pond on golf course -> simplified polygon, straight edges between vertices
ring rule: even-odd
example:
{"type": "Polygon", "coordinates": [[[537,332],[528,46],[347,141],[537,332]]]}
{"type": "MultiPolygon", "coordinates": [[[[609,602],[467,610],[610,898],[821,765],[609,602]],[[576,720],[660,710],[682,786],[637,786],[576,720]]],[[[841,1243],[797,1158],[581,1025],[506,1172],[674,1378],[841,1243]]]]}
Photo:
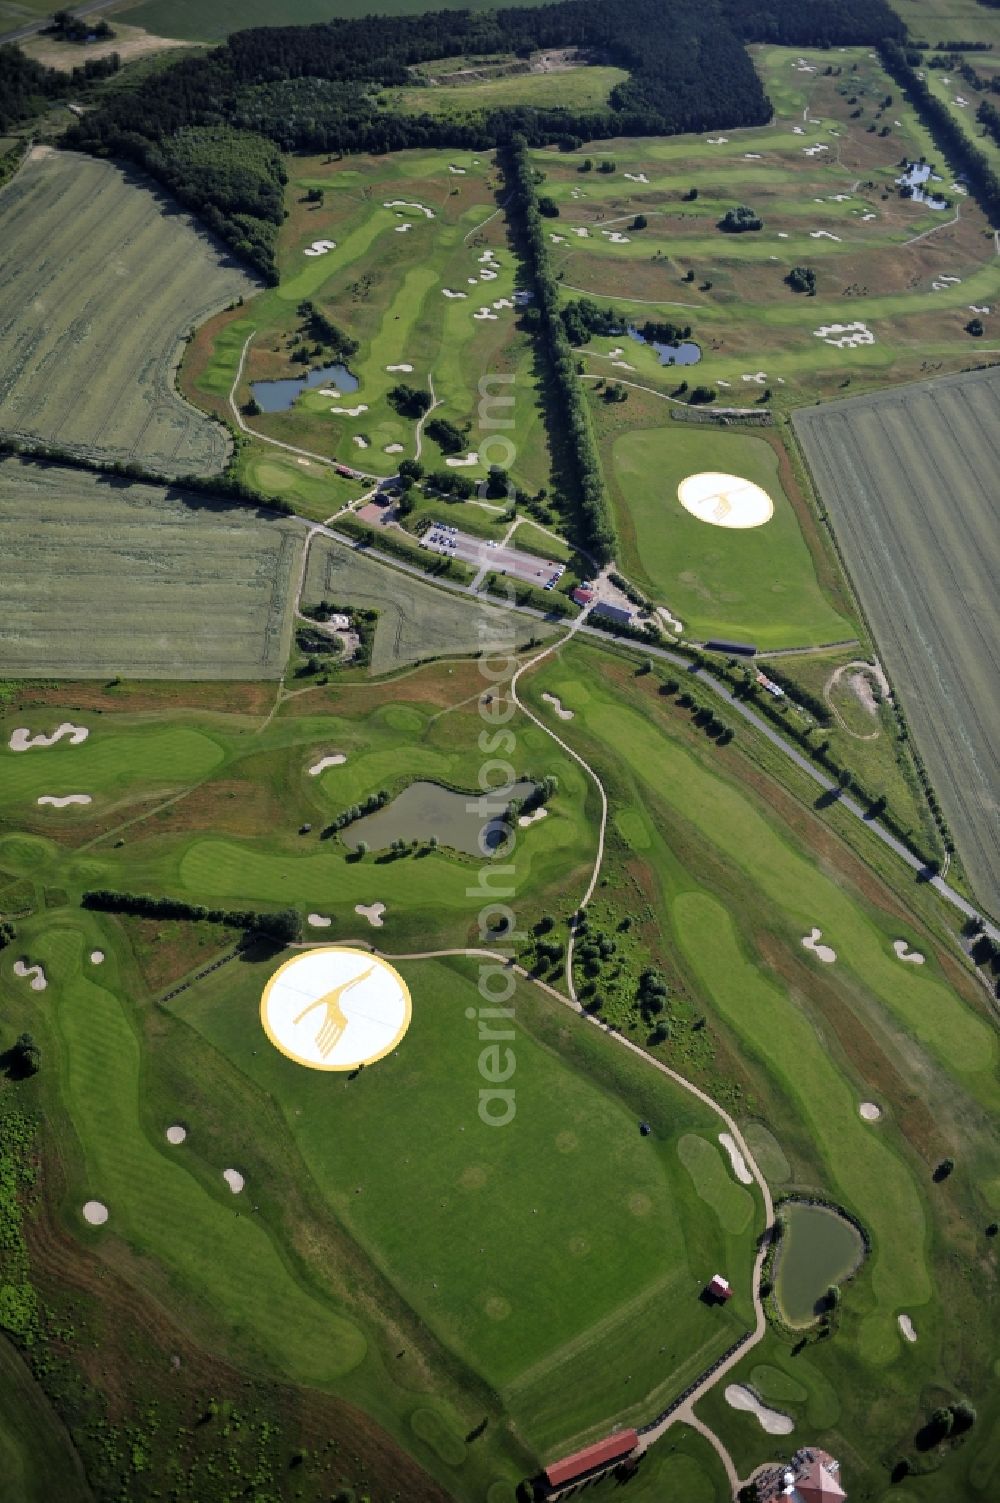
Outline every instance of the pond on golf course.
{"type": "Polygon", "coordinates": [[[630,338],[637,342],[650,345],[658,355],[661,365],[690,365],[700,361],[702,352],[698,344],[689,340],[684,340],[676,344],[670,344],[657,341],[649,341],[634,327],[629,327],[627,331],[630,338]]]}
{"type": "MultiPolygon", "coordinates": [[[[439,844],[472,855],[484,855],[504,844],[507,827],[498,814],[487,819],[479,809],[479,793],[458,792],[429,781],[416,781],[383,808],[352,823],[341,831],[341,837],[348,848],[354,851],[363,840],[371,851],[385,850],[395,840],[424,841],[435,835],[439,844]]],[[[512,786],[506,800],[526,798],[537,786],[532,781],[519,781],[512,786]]],[[[490,806],[495,807],[498,801],[493,799],[490,806]]]]}
{"type": "Polygon", "coordinates": [[[775,1296],[782,1315],[790,1325],[809,1324],[821,1311],[825,1295],[832,1284],[837,1284],[854,1271],[864,1256],[864,1242],[857,1228],[832,1208],[792,1200],[781,1207],[785,1228],[777,1256],[775,1296]]]}
{"type": "Polygon", "coordinates": [[[304,376],[252,382],[250,391],[263,412],[274,412],[286,410],[291,407],[303,390],[329,384],[345,395],[358,389],[360,382],[342,363],[308,371],[304,376]]]}

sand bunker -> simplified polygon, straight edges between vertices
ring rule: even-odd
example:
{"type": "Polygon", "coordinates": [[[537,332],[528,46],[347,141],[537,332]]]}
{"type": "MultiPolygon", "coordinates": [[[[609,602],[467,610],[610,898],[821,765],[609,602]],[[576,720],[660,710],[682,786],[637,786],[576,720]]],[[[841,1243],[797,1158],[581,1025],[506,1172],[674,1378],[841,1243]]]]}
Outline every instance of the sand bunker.
{"type": "Polygon", "coordinates": [[[567,237],[554,233],[550,233],[550,240],[554,243],[560,244],[565,243],[567,237]]]}
{"type": "Polygon", "coordinates": [[[917,1333],[909,1316],[904,1314],[900,1314],[897,1321],[899,1329],[905,1340],[911,1343],[917,1341],[917,1333]]]}
{"type": "Polygon", "coordinates": [[[465,299],[468,295],[464,292],[458,292],[448,288],[443,288],[442,293],[446,298],[453,299],[465,299]]]}
{"type": "Polygon", "coordinates": [[[658,606],[656,611],[666,624],[670,631],[678,635],[683,631],[683,623],[675,617],[666,607],[658,606]]]}
{"type": "Polygon", "coordinates": [[[718,1140],[728,1154],[735,1174],[740,1183],[748,1185],[753,1183],[753,1177],[747,1165],[744,1157],[731,1134],[726,1131],[718,1135],[718,1140]]]}
{"type": "Polygon", "coordinates": [[[446,466],[453,468],[458,468],[476,465],[479,461],[478,451],[470,451],[463,457],[448,457],[445,461],[446,466]]]}
{"type": "Polygon", "coordinates": [[[105,959],[105,953],[99,949],[95,949],[90,954],[90,962],[94,965],[99,965],[103,963],[105,959]]]}
{"type": "Polygon", "coordinates": [[[951,286],[960,284],[961,280],[960,278],[948,275],[942,275],[932,282],[932,290],[946,290],[951,286]]]}
{"type": "Polygon", "coordinates": [[[612,360],[612,367],[632,372],[635,372],[635,367],[623,359],[612,360]]]}
{"type": "Polygon", "coordinates": [[[355,905],[355,912],[367,919],[370,925],[374,927],[383,927],[383,915],[386,910],[386,904],[377,901],[369,905],[361,904],[355,905]]]}
{"type": "Polygon", "coordinates": [[[893,942],[893,949],[898,959],[906,963],[921,965],[925,964],[925,957],[921,952],[911,949],[906,940],[898,939],[893,942]]]}
{"type": "Polygon", "coordinates": [[[233,1194],[238,1194],[242,1192],[245,1182],[243,1175],[238,1171],[231,1168],[227,1168],[222,1171],[223,1177],[233,1194]]]}
{"type": "Polygon", "coordinates": [[[862,320],[847,324],[824,325],[813,331],[815,336],[823,339],[827,344],[844,349],[875,344],[875,335],[862,320]]]}
{"type": "Polygon", "coordinates": [[[332,918],[318,913],[308,913],[307,920],[311,926],[323,928],[330,927],[332,923],[332,918]]]}
{"type": "Polygon", "coordinates": [[[84,1218],[90,1225],[99,1226],[107,1222],[109,1215],[107,1206],[96,1200],[88,1200],[82,1208],[82,1214],[84,1218]]]}
{"type": "Polygon", "coordinates": [[[412,229],[412,222],[405,222],[394,227],[396,233],[406,233],[412,229]]]}
{"type": "Polygon", "coordinates": [[[498,259],[496,252],[490,249],[485,249],[478,258],[480,264],[485,264],[496,263],[498,259]]]}
{"type": "Polygon", "coordinates": [[[449,163],[449,173],[457,175],[466,175],[467,169],[461,168],[449,163]]]}
{"type": "Polygon", "coordinates": [[[89,729],[64,721],[51,735],[37,734],[33,736],[27,728],[18,728],[12,731],[9,741],[10,751],[21,752],[31,749],[51,747],[64,737],[68,737],[71,745],[78,745],[89,737],[89,729]]]}
{"type": "Polygon", "coordinates": [[[520,815],[518,819],[518,823],[520,827],[528,827],[537,822],[546,818],[548,811],[545,807],[540,807],[527,814],[520,815]]]}
{"type": "Polygon", "coordinates": [[[488,268],[484,268],[480,273],[480,281],[490,281],[498,279],[499,273],[498,271],[488,268]]]}
{"type": "Polygon", "coordinates": [[[506,298],[501,298],[494,300],[493,305],[494,309],[513,309],[514,305],[513,300],[506,298]]]}
{"type": "Polygon", "coordinates": [[[749,152],[744,154],[744,160],[762,160],[761,154],[749,152]]]}
{"type": "Polygon", "coordinates": [[[641,172],[633,174],[626,171],[623,175],[625,179],[638,183],[648,184],[649,180],[646,174],[641,172]]]}
{"type": "Polygon", "coordinates": [[[759,371],[755,373],[744,373],[741,378],[744,382],[753,383],[760,385],[764,385],[767,380],[767,373],[763,371],[759,371]]]}
{"type": "Polygon", "coordinates": [[[809,935],[802,938],[801,942],[802,946],[813,952],[819,960],[825,963],[834,963],[837,959],[837,954],[830,946],[820,943],[822,936],[822,930],[814,926],[809,935]]]}
{"type": "Polygon", "coordinates": [[[864,1121],[869,1122],[880,1121],[882,1114],[881,1108],[876,1104],[872,1102],[862,1102],[859,1106],[859,1114],[864,1121]]]}
{"type": "Polygon", "coordinates": [[[542,700],[550,704],[554,709],[556,714],[560,719],[567,720],[574,718],[575,712],[564,707],[559,697],[547,692],[543,692],[541,696],[542,700]]]}
{"type": "Polygon", "coordinates": [[[353,441],[356,446],[362,449],[366,449],[369,445],[368,440],[362,435],[357,435],[353,435],[353,441]]]}
{"type": "Polygon", "coordinates": [[[601,233],[613,243],[618,244],[625,244],[630,243],[631,238],[617,231],[602,230],[601,233]]]}
{"type": "Polygon", "coordinates": [[[33,991],[43,991],[47,985],[47,980],[42,966],[38,964],[30,965],[21,959],[13,964],[13,972],[16,977],[30,980],[30,986],[33,991]]]}
{"type": "Polygon", "coordinates": [[[386,372],[393,373],[399,372],[404,373],[411,373],[413,370],[413,365],[408,363],[401,363],[397,364],[390,364],[385,366],[386,372]]]}
{"type": "Polygon", "coordinates": [[[737,1410],[754,1414],[764,1431],[771,1435],[788,1435],[794,1428],[794,1421],[790,1416],[765,1406],[752,1390],[742,1385],[730,1384],[724,1389],[724,1398],[731,1407],[737,1410]]]}
{"type": "Polygon", "coordinates": [[[861,216],[863,222],[870,222],[875,220],[878,216],[873,212],[867,212],[861,216]]]}
{"type": "Polygon", "coordinates": [[[339,415],[347,415],[353,417],[359,416],[368,410],[367,404],[360,404],[356,406],[348,408],[344,407],[331,407],[330,412],[339,415]]]}
{"type": "Polygon", "coordinates": [[[417,202],[410,202],[398,200],[390,201],[384,203],[384,207],[392,209],[398,208],[411,209],[420,212],[428,219],[435,217],[433,210],[417,202]]]}
{"type": "Polygon", "coordinates": [[[783,239],[788,239],[789,235],[788,232],[777,232],[777,237],[783,239]]]}
{"type": "Polygon", "coordinates": [[[388,454],[393,454],[402,453],[404,450],[404,445],[397,443],[393,443],[388,445],[384,446],[384,452],[388,454]]]}
{"type": "Polygon", "coordinates": [[[773,501],[762,488],[743,478],[717,472],[703,472],[687,477],[678,488],[677,496],[684,509],[700,520],[717,526],[734,529],[748,529],[757,527],[769,521],[774,513],[773,501]]]}
{"type": "Polygon", "coordinates": [[[713,138],[707,138],[707,144],[717,145],[720,144],[725,144],[728,142],[728,138],[720,135],[720,136],[713,138]]]}
{"type": "Polygon", "coordinates": [[[573,227],[570,232],[582,238],[588,238],[590,234],[589,228],[584,227],[573,227]]]}
{"type": "Polygon", "coordinates": [[[802,148],[803,153],[811,157],[814,157],[819,154],[828,152],[829,148],[824,144],[817,144],[813,146],[802,148]]]}
{"type": "Polygon", "coordinates": [[[311,246],[307,247],[304,252],[305,255],[314,257],[326,254],[336,248],[336,243],[330,240],[322,239],[313,242],[311,246]]]}
{"type": "Polygon", "coordinates": [[[969,305],[970,312],[971,311],[978,314],[989,314],[991,310],[989,305],[969,305]]]}
{"type": "Polygon", "coordinates": [[[479,309],[474,313],[473,318],[478,321],[498,321],[498,314],[494,312],[488,307],[484,306],[479,309]]]}
{"type": "Polygon", "coordinates": [[[179,1124],[173,1124],[166,1129],[166,1138],[169,1144],[176,1146],[179,1145],[185,1141],[187,1134],[186,1128],[179,1124]]]}
{"type": "Polygon", "coordinates": [[[78,793],[61,796],[43,795],[37,798],[36,803],[40,805],[50,805],[58,808],[62,808],[72,805],[89,805],[92,801],[92,796],[78,793]]]}
{"type": "Polygon", "coordinates": [[[841,242],[841,237],[825,230],[816,230],[808,233],[810,233],[810,237],[816,239],[825,238],[837,242],[841,242]]]}
{"type": "Polygon", "coordinates": [[[792,132],[799,135],[805,134],[804,127],[797,125],[792,125],[792,132]]]}
{"type": "Polygon", "coordinates": [[[346,755],[339,753],[325,756],[311,766],[308,770],[311,776],[318,776],[325,770],[330,767],[342,765],[346,760],[346,755]]]}

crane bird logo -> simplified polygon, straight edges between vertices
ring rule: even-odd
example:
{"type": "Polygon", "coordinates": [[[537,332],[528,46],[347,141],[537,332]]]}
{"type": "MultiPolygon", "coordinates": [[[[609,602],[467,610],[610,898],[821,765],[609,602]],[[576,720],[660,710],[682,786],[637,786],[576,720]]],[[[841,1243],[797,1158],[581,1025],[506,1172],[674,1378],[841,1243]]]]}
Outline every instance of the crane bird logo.
{"type": "Polygon", "coordinates": [[[396,970],[382,959],[362,951],[326,946],[299,953],[279,968],[266,984],[261,1001],[261,1023],[268,1038],[278,1050],[300,1065],[319,1070],[350,1070],[375,1062],[393,1050],[405,1034],[411,1018],[411,998],[406,984],[396,970]]]}

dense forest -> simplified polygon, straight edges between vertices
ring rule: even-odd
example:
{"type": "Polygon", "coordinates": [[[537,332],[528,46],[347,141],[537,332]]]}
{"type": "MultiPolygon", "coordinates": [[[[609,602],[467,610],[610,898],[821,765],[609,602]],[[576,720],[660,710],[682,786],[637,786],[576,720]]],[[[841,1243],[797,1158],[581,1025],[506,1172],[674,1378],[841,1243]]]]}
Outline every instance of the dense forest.
{"type": "Polygon", "coordinates": [[[121,65],[117,52],[100,59],[90,59],[67,73],[43,66],[28,57],[16,46],[0,45],[0,134],[36,113],[50,101],[66,98],[86,83],[116,73],[121,65]]]}
{"type": "Polygon", "coordinates": [[[236,33],[222,46],[149,75],[139,87],[114,89],[66,133],[66,144],[95,154],[134,161],[155,176],[268,278],[274,279],[274,248],[284,182],[278,151],[383,151],[430,146],[482,149],[521,134],[531,143],[556,142],[568,145],[605,135],[665,134],[766,123],[771,110],[745,47],[747,41],[773,41],[798,46],[873,43],[885,37],[905,38],[905,29],[884,0],[830,0],[806,7],[797,0],[616,0],[565,0],[535,8],[341,20],[314,26],[258,28],[236,33]],[[570,46],[627,71],[630,77],[614,89],[605,110],[500,109],[480,123],[458,124],[427,115],[393,115],[378,103],[380,88],[415,81],[409,69],[422,61],[464,54],[505,52],[526,56],[539,49],[570,46]]]}

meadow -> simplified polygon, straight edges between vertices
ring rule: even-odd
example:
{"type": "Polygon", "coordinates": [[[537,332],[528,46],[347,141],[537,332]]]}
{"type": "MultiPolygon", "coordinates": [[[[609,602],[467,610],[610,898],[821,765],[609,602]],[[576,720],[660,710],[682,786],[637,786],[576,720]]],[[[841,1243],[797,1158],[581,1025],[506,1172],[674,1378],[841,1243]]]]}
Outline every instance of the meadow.
{"type": "MultiPolygon", "coordinates": [[[[252,431],[373,475],[391,476],[403,458],[417,458],[432,471],[462,459],[460,473],[477,482],[486,476],[491,453],[470,460],[491,437],[497,462],[505,462],[507,439],[497,444],[498,419],[516,424],[516,456],[511,467],[512,480],[533,492],[551,485],[551,462],[532,342],[516,325],[513,300],[519,274],[495,197],[498,181],[488,154],[407,151],[380,158],[295,158],[291,164],[287,218],[279,239],[280,285],[209,325],[191,347],[181,375],[182,390],[214,412],[225,413],[244,348],[250,340],[236,396],[242,406],[250,400],[252,383],[303,373],[290,359],[297,346],[310,346],[299,305],[309,299],[361,347],[347,364],[359,387],[334,397],[336,385],[304,391],[286,411],[258,413],[247,420],[252,431]],[[434,420],[444,419],[468,437],[465,450],[447,453],[388,397],[400,383],[435,398],[434,420]],[[306,252],[326,239],[336,248],[308,257],[306,252]],[[490,383],[480,391],[482,373],[489,372],[490,383]]],[[[259,457],[265,447],[252,442],[250,453],[259,457]]]]}
{"type": "Polygon", "coordinates": [[[987,627],[982,605],[991,597],[991,561],[997,520],[989,489],[998,454],[995,436],[1000,408],[1000,375],[982,371],[796,414],[794,423],[863,607],[868,616],[977,895],[989,912],[1000,912],[1000,857],[995,828],[998,663],[994,637],[987,627]]]}
{"type": "Polygon", "coordinates": [[[300,525],[271,515],[260,519],[246,509],[87,472],[7,458],[0,462],[0,508],[5,534],[7,563],[0,586],[4,630],[0,650],[0,671],[11,676],[85,678],[124,674],[147,678],[279,678],[284,668],[290,643],[290,596],[303,538],[300,525]]]}
{"type": "MultiPolygon", "coordinates": [[[[233,31],[250,27],[315,24],[338,18],[362,18],[372,13],[370,0],[215,0],[210,9],[194,0],[142,0],[121,12],[121,20],[167,36],[209,42],[220,41],[233,31]]],[[[427,8],[423,0],[380,0],[379,14],[400,15],[420,13],[427,8]]],[[[476,11],[493,8],[493,0],[439,0],[437,10],[457,8],[476,11]]],[[[514,5],[535,3],[535,0],[511,0],[514,5]]]]}
{"type": "Polygon", "coordinates": [[[606,106],[612,89],[629,78],[625,71],[614,67],[586,66],[551,72],[525,72],[468,83],[450,83],[435,87],[415,87],[386,90],[381,97],[384,107],[405,113],[425,114],[458,120],[481,116],[492,110],[518,106],[542,108],[599,109],[606,106]]]}
{"type": "Polygon", "coordinates": [[[66,1430],[29,1374],[24,1362],[5,1337],[0,1342],[0,1379],[2,1383],[3,1405],[0,1411],[0,1465],[6,1486],[19,1503],[49,1503],[54,1497],[69,1503],[88,1503],[90,1493],[66,1430]]]}
{"type": "Polygon", "coordinates": [[[223,469],[231,447],[227,432],[180,397],[173,380],[183,340],[193,326],[256,286],[252,279],[187,215],[132,176],[107,163],[38,146],[0,196],[0,297],[6,309],[0,326],[0,430],[36,437],[83,454],[135,460],[163,474],[210,473],[223,469]]]}

